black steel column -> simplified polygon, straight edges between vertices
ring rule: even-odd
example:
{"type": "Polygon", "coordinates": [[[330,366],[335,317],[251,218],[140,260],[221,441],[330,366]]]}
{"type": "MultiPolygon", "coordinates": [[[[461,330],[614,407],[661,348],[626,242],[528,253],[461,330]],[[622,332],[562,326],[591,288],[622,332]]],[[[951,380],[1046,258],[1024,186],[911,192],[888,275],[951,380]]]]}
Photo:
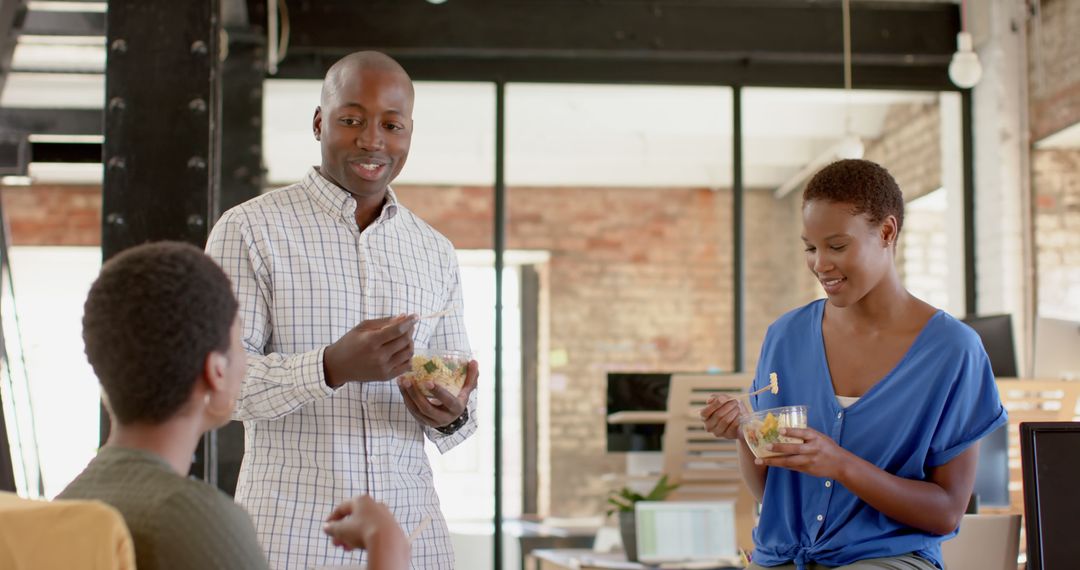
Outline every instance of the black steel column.
{"type": "MultiPolygon", "coordinates": [[[[222,72],[221,183],[220,192],[214,193],[211,215],[211,227],[223,212],[260,194],[264,183],[262,135],[264,77],[265,73],[265,32],[259,27],[248,27],[245,21],[241,27],[227,27],[228,46],[222,72]]],[[[215,440],[217,486],[232,497],[235,493],[244,449],[244,428],[242,422],[233,421],[211,434],[215,440]]],[[[242,20],[249,20],[244,13],[242,20]]]]}
{"type": "Polygon", "coordinates": [[[506,239],[506,192],[504,171],[505,161],[505,83],[501,80],[496,82],[496,108],[494,209],[495,313],[494,411],[493,415],[494,427],[494,525],[493,540],[494,570],[501,570],[503,566],[502,546],[502,455],[502,416],[503,344],[502,340],[503,326],[503,283],[502,276],[506,239]]]}
{"type": "MultiPolygon", "coordinates": [[[[193,0],[181,3],[170,0],[110,0],[107,15],[106,101],[103,156],[104,170],[102,246],[104,260],[129,247],[149,241],[176,240],[205,245],[213,195],[219,182],[220,68],[220,0],[193,0]]],[[[108,436],[108,419],[103,417],[101,437],[103,442],[108,436]]]]}
{"type": "Polygon", "coordinates": [[[963,186],[964,260],[965,309],[966,315],[976,315],[978,310],[977,303],[976,230],[975,207],[975,180],[973,126],[973,109],[972,90],[966,89],[961,91],[962,140],[963,186]]]}
{"type": "Polygon", "coordinates": [[[261,29],[228,29],[228,54],[223,64],[222,96],[221,161],[221,191],[215,196],[212,223],[226,210],[259,195],[264,182],[262,138],[263,103],[263,85],[265,73],[265,37],[261,29]]]}
{"type": "Polygon", "coordinates": [[[732,88],[733,102],[733,158],[732,201],[733,295],[733,372],[742,372],[744,368],[744,302],[745,286],[744,263],[744,219],[743,204],[744,192],[743,179],[742,116],[741,87],[737,85],[732,88]]]}

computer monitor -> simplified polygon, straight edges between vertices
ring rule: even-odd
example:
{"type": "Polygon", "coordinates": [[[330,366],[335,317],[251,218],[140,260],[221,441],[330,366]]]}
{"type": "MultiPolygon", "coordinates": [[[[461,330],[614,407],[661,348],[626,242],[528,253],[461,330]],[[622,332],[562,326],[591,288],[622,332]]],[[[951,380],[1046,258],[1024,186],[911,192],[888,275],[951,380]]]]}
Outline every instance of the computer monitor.
{"type": "MultiPolygon", "coordinates": [[[[979,455],[974,489],[975,501],[975,510],[980,506],[1008,507],[1010,503],[1008,453],[1008,426],[1004,425],[980,440],[979,455]]],[[[981,339],[990,361],[995,378],[1018,377],[1011,318],[1009,314],[1002,315],[972,316],[965,318],[964,322],[973,328],[981,339]]]]}
{"type": "Polygon", "coordinates": [[[1076,537],[1076,517],[1080,510],[1080,488],[1076,475],[1080,469],[1080,422],[1046,422],[1042,423],[1020,423],[1021,457],[1022,461],[1028,566],[1028,570],[1070,570],[1077,567],[1080,556],[1080,541],[1076,537]]]}
{"type": "Polygon", "coordinates": [[[1080,380],[1080,322],[1052,318],[1040,317],[1036,320],[1035,333],[1034,364],[1034,373],[1035,378],[1080,380]]]}
{"type": "Polygon", "coordinates": [[[990,360],[995,378],[1007,378],[1018,377],[1012,323],[1010,314],[1002,314],[998,315],[978,316],[968,316],[962,320],[974,329],[979,336],[990,360]]]}
{"type": "MultiPolygon", "coordinates": [[[[613,372],[608,372],[607,377],[607,388],[606,411],[608,415],[622,411],[666,411],[671,373],[613,372]]],[[[657,452],[661,450],[664,428],[664,424],[607,424],[606,449],[610,452],[657,452]]]]}

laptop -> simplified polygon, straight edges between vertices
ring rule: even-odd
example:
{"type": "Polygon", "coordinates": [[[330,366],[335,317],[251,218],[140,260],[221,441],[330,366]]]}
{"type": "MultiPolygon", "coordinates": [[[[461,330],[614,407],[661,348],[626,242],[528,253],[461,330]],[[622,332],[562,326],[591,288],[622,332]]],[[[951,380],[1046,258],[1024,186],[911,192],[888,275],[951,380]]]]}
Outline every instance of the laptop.
{"type": "Polygon", "coordinates": [[[735,501],[709,501],[687,502],[668,501],[658,502],[639,501],[635,505],[636,538],[639,562],[649,565],[667,565],[671,563],[714,563],[717,567],[737,564],[740,559],[736,544],[735,501]]]}

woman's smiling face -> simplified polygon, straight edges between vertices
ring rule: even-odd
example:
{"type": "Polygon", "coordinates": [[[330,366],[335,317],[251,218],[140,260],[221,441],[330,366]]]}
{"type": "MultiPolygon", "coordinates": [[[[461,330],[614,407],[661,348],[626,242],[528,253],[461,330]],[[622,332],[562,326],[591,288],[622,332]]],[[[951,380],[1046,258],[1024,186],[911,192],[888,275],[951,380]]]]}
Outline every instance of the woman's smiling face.
{"type": "Polygon", "coordinates": [[[897,234],[895,217],[889,216],[879,224],[874,224],[866,213],[855,213],[856,209],[852,204],[822,200],[810,200],[803,205],[803,239],[807,266],[821,284],[831,304],[840,307],[850,306],[864,297],[879,284],[893,263],[892,246],[897,234]]]}

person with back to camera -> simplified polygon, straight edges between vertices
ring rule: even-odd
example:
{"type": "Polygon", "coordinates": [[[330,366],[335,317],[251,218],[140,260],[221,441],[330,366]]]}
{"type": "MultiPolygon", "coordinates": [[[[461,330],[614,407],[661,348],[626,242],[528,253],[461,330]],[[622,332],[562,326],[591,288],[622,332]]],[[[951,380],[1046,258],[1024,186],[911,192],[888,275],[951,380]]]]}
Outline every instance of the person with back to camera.
{"type": "MultiPolygon", "coordinates": [[[[202,434],[229,422],[245,372],[246,356],[240,339],[241,321],[228,278],[217,264],[195,246],[173,242],[160,242],[127,249],[106,263],[92,286],[84,306],[83,331],[86,355],[102,386],[111,424],[109,440],[80,475],[61,492],[57,499],[97,499],[119,510],[132,535],[138,570],[265,570],[268,566],[248,514],[225,494],[203,482],[185,477],[202,434]]],[[[366,508],[330,514],[336,520],[352,514],[346,524],[336,524],[333,541],[367,548],[372,570],[406,570],[410,553],[404,536],[386,507],[363,495],[351,501],[366,508]]]]}
{"type": "Polygon", "coordinates": [[[750,568],[819,569],[823,568],[913,570],[942,568],[940,543],[955,533],[973,491],[979,440],[1007,421],[987,356],[976,333],[955,318],[913,296],[904,288],[895,266],[896,245],[904,220],[903,195],[885,168],[867,160],[843,160],[824,167],[809,182],[803,194],[803,236],[807,265],[828,296],[783,315],[767,329],[752,388],[768,387],[770,373],[777,373],[779,391],[752,397],[754,410],[793,405],[808,406],[808,428],[783,428],[780,433],[804,443],[773,443],[765,448],[782,455],[757,460],[739,433],[739,416],[746,412],[732,395],[715,394],[701,413],[706,430],[720,438],[737,439],[743,479],[762,506],[750,568]]]}

